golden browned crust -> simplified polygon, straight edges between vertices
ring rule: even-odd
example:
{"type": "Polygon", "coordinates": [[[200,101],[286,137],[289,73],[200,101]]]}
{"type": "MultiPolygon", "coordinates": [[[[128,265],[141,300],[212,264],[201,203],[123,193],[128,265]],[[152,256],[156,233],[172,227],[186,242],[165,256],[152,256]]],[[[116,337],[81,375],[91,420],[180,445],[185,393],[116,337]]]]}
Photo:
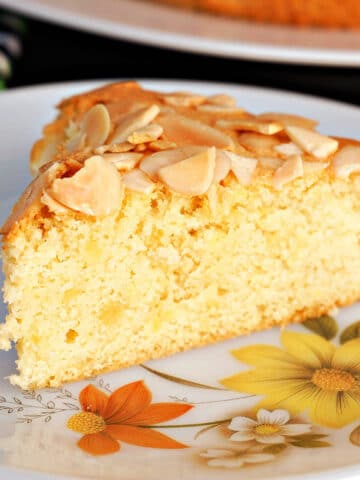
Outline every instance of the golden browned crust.
{"type": "Polygon", "coordinates": [[[312,25],[317,26],[335,28],[360,28],[360,3],[356,0],[345,0],[341,1],[335,0],[311,0],[307,1],[301,0],[216,0],[161,0],[163,3],[190,8],[200,9],[214,13],[245,18],[260,22],[266,22],[284,24],[290,24],[302,26],[308,26],[312,25]]]}

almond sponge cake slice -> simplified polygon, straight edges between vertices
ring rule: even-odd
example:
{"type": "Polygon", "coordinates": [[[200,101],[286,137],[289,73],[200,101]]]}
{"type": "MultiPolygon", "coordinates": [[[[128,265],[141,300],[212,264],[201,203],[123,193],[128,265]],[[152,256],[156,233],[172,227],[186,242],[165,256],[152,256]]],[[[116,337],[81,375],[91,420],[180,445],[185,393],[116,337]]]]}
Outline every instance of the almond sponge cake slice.
{"type": "Polygon", "coordinates": [[[331,138],[317,133],[315,121],[294,115],[269,112],[255,116],[236,106],[234,99],[225,94],[207,97],[183,92],[162,94],[143,90],[138,84],[130,82],[115,84],[65,100],[59,106],[58,118],[44,129],[44,136],[33,147],[30,165],[35,178],[21,196],[3,227],[4,296],[9,308],[6,323],[0,326],[0,348],[8,350],[15,341],[18,352],[18,373],[10,377],[11,382],[26,389],[60,385],[67,382],[269,327],[303,320],[356,301],[360,296],[360,144],[355,141],[331,138]]]}

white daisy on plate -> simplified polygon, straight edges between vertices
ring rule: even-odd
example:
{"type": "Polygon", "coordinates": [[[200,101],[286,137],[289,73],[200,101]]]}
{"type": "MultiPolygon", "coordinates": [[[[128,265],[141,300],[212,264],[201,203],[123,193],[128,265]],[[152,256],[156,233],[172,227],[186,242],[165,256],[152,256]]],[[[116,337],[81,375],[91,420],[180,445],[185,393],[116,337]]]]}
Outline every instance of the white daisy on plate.
{"type": "Polygon", "coordinates": [[[311,424],[293,423],[289,423],[290,419],[289,411],[280,409],[269,411],[261,408],[257,413],[257,420],[242,416],[234,417],[229,425],[229,429],[236,432],[230,436],[230,440],[242,442],[253,440],[265,444],[272,444],[285,443],[287,436],[295,436],[305,434],[311,431],[311,424]]]}
{"type": "Polygon", "coordinates": [[[251,451],[238,451],[229,449],[217,448],[210,448],[200,453],[200,457],[201,456],[208,459],[207,464],[212,467],[239,468],[246,464],[253,463],[262,463],[270,461],[274,459],[274,455],[266,453],[251,453],[251,451]]]}

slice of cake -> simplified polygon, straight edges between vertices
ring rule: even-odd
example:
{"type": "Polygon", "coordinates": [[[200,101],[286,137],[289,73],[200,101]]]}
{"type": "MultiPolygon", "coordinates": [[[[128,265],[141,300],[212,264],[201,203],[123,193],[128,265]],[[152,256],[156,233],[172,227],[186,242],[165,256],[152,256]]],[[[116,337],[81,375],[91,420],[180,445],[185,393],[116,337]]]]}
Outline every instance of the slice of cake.
{"type": "Polygon", "coordinates": [[[332,28],[360,28],[360,4],[359,0],[284,0],[159,0],[163,3],[188,8],[198,9],[214,13],[243,18],[261,22],[298,25],[303,26],[316,26],[332,28]]]}
{"type": "Polygon", "coordinates": [[[10,349],[17,342],[19,374],[11,376],[10,381],[26,389],[59,385],[66,381],[79,379],[276,325],[301,321],[355,301],[360,298],[360,144],[354,141],[330,138],[315,132],[316,122],[294,115],[274,113],[251,115],[235,105],[234,99],[224,94],[207,97],[185,93],[162,94],[143,90],[134,82],[115,84],[62,101],[57,119],[45,128],[43,138],[35,144],[31,157],[31,169],[36,177],[22,195],[2,229],[5,280],[4,293],[9,312],[5,324],[0,325],[0,349],[10,349]]]}

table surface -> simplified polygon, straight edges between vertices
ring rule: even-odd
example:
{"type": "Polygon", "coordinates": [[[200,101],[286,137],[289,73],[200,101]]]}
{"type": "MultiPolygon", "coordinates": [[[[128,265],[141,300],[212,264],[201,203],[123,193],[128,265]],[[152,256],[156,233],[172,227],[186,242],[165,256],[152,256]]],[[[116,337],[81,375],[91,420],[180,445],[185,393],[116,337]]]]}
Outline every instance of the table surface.
{"type": "Polygon", "coordinates": [[[23,55],[17,63],[12,77],[8,84],[8,88],[45,83],[76,80],[114,78],[151,78],[190,79],[227,82],[267,87],[317,95],[360,105],[360,68],[334,68],[254,62],[219,58],[151,47],[133,43],[111,39],[58,26],[29,18],[25,18],[27,26],[26,33],[23,39],[24,45],[23,55]]]}

